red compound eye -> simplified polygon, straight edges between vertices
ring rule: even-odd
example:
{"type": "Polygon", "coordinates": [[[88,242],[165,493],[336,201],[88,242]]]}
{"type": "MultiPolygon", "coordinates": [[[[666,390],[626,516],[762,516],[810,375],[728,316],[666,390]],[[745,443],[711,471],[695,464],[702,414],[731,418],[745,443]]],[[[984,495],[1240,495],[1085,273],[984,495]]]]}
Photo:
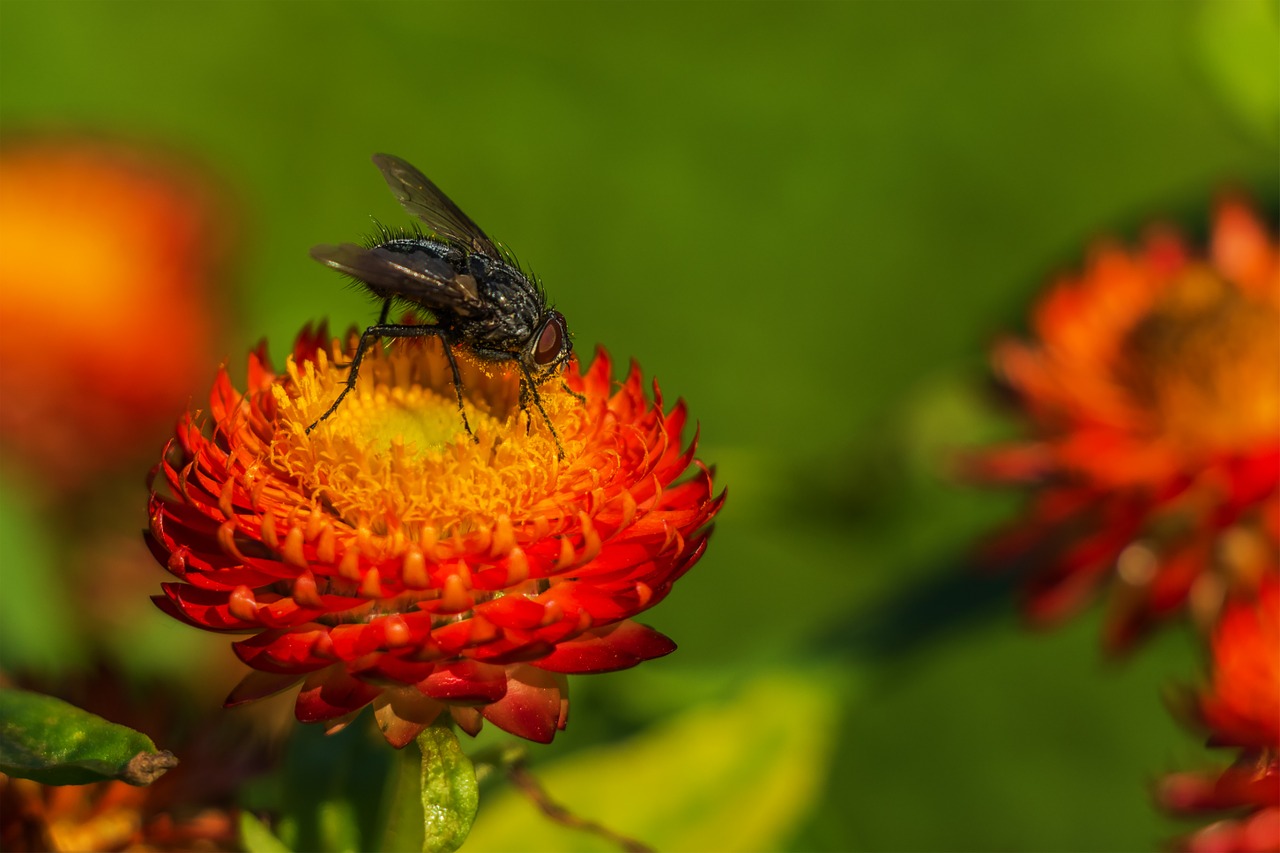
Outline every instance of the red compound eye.
{"type": "Polygon", "coordinates": [[[552,311],[550,317],[543,327],[533,357],[536,364],[543,365],[550,364],[558,358],[561,352],[566,334],[565,322],[563,316],[558,312],[552,311]]]}

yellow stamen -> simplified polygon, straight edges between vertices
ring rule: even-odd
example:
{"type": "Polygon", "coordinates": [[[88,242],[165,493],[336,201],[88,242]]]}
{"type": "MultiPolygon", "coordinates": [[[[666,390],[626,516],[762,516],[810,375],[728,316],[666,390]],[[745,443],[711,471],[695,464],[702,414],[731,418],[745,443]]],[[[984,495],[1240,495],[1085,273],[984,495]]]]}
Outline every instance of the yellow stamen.
{"type": "Polygon", "coordinates": [[[272,444],[272,464],[283,470],[324,509],[353,527],[432,548],[436,539],[498,524],[498,551],[509,548],[509,521],[555,493],[559,475],[582,450],[580,402],[551,381],[539,388],[542,404],[561,436],[567,458],[560,462],[555,439],[535,408],[524,414],[518,404],[519,377],[514,371],[489,375],[474,365],[463,363],[464,406],[475,440],[465,433],[449,368],[435,341],[422,345],[396,344],[385,350],[371,349],[364,360],[357,385],[332,415],[307,434],[306,429],[337,397],[346,383],[346,368],[335,367],[325,355],[301,369],[290,359],[287,369],[292,382],[273,387],[282,426],[272,444]]]}

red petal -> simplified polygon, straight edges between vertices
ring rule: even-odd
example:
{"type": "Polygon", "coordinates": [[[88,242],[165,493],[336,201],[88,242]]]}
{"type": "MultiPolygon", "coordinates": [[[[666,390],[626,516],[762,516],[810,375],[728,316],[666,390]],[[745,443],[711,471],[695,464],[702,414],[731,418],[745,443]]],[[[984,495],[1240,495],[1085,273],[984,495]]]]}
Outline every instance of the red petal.
{"type": "Polygon", "coordinates": [[[483,717],[478,708],[466,706],[450,705],[449,710],[454,721],[463,731],[474,737],[479,733],[483,724],[483,717]]]}
{"type": "Polygon", "coordinates": [[[353,670],[353,674],[365,680],[377,682],[399,682],[406,685],[413,685],[430,676],[434,670],[435,665],[431,662],[424,661],[406,660],[398,656],[389,654],[370,655],[367,662],[362,661],[359,668],[353,670]]]}
{"type": "Polygon", "coordinates": [[[482,614],[486,619],[502,628],[527,630],[538,627],[545,618],[545,606],[523,595],[505,595],[477,606],[476,611],[482,614]]]}
{"type": "Polygon", "coordinates": [[[165,613],[187,624],[213,631],[242,632],[254,630],[261,626],[231,616],[227,609],[227,594],[200,590],[187,584],[161,583],[165,596],[153,596],[152,601],[165,613]]]}
{"type": "Polygon", "coordinates": [[[563,677],[528,666],[512,667],[508,674],[506,695],[498,702],[482,708],[484,718],[511,734],[540,743],[550,743],[556,731],[563,728],[567,719],[567,690],[563,689],[563,677]]]}
{"type": "Polygon", "coordinates": [[[433,722],[445,706],[441,703],[423,695],[413,688],[386,691],[374,700],[375,717],[378,727],[388,742],[397,749],[402,748],[414,739],[427,726],[433,722]]]}
{"type": "Polygon", "coordinates": [[[428,696],[442,701],[481,704],[501,700],[509,689],[506,668],[470,661],[461,662],[437,665],[435,672],[418,684],[418,689],[428,696]]]}
{"type": "Polygon", "coordinates": [[[538,668],[561,673],[584,673],[613,671],[628,668],[641,662],[668,654],[676,649],[676,644],[664,635],[646,626],[628,620],[584,635],[577,640],[559,643],[555,652],[535,663],[538,668]]]}
{"type": "Polygon", "coordinates": [[[290,631],[267,631],[250,638],[232,644],[233,651],[246,664],[258,670],[286,674],[301,674],[330,666],[333,662],[333,655],[324,653],[332,650],[326,628],[313,625],[290,631]]]}
{"type": "Polygon", "coordinates": [[[359,709],[370,702],[380,693],[380,689],[351,678],[338,667],[312,674],[307,678],[295,704],[295,714],[298,720],[305,723],[319,722],[337,717],[359,709]]]}

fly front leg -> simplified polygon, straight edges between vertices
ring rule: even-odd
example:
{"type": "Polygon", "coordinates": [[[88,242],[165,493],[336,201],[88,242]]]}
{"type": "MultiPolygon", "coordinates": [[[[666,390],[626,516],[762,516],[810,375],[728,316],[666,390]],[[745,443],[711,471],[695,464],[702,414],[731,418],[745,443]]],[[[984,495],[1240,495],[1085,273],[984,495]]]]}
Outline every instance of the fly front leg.
{"type": "Polygon", "coordinates": [[[565,380],[561,379],[561,383],[562,389],[578,400],[584,407],[587,403],[587,399],[585,395],[574,390],[569,386],[565,380]]]}
{"type": "Polygon", "coordinates": [[[528,369],[521,362],[520,367],[522,373],[521,386],[521,406],[528,419],[526,431],[528,431],[531,420],[527,407],[527,401],[531,397],[536,407],[550,431],[555,441],[559,459],[563,460],[565,456],[560,437],[554,425],[544,409],[536,386],[528,369]]]}
{"type": "Polygon", "coordinates": [[[519,385],[519,407],[526,417],[526,436],[528,436],[531,429],[532,418],[528,408],[528,404],[530,396],[529,391],[530,385],[522,375],[519,385]]]}

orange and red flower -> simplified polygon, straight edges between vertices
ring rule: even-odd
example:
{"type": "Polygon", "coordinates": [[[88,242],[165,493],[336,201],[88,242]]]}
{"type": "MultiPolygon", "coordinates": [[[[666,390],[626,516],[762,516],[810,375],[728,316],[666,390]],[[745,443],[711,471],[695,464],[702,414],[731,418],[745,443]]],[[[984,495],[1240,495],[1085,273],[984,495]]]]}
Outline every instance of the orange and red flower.
{"type": "Polygon", "coordinates": [[[1209,625],[1223,598],[1233,590],[1249,590],[1277,572],[1280,535],[1280,252],[1264,224],[1243,204],[1229,200],[1218,207],[1208,258],[1197,257],[1177,235],[1155,230],[1136,253],[1109,246],[1098,249],[1082,275],[1056,283],[1032,315],[1036,342],[1002,341],[993,352],[998,375],[1017,396],[1036,436],[1029,442],[983,451],[970,460],[974,474],[988,481],[1037,485],[1030,515],[998,540],[992,552],[1003,558],[1021,554],[1039,566],[1028,589],[1028,612],[1034,621],[1051,621],[1072,613],[1106,584],[1112,588],[1107,644],[1115,650],[1129,645],[1145,627],[1190,606],[1209,625]]]}
{"type": "Polygon", "coordinates": [[[1186,815],[1225,811],[1234,814],[1192,834],[1184,842],[1186,849],[1197,851],[1280,851],[1280,581],[1273,577],[1265,580],[1256,596],[1230,602],[1212,638],[1212,681],[1197,698],[1196,709],[1199,720],[1210,732],[1210,745],[1239,747],[1239,758],[1221,773],[1178,773],[1163,779],[1158,794],[1164,807],[1186,815]]]}
{"type": "Polygon", "coordinates": [[[0,438],[17,461],[30,462],[32,471],[58,490],[77,487],[99,469],[120,463],[120,455],[138,453],[164,435],[165,426],[190,398],[190,389],[203,372],[214,331],[214,263],[225,242],[220,205],[206,182],[192,170],[152,151],[117,143],[39,137],[6,143],[0,151],[0,400],[0,438]]]}
{"type": "Polygon", "coordinates": [[[462,364],[466,411],[475,439],[463,432],[448,364],[436,343],[400,342],[368,353],[356,388],[332,416],[307,432],[341,390],[356,338],[324,350],[323,331],[301,335],[282,375],[271,370],[261,349],[250,356],[247,391],[236,392],[224,368],[216,380],[207,420],[187,415],[157,472],[164,485],[152,491],[149,541],[159,560],[183,582],[166,584],[156,603],[170,615],[204,629],[252,634],[233,647],[254,671],[227,698],[234,706],[303,682],[295,708],[299,720],[341,728],[370,702],[388,741],[401,747],[446,709],[461,728],[474,735],[485,720],[522,737],[548,743],[567,720],[566,674],[617,670],[673,651],[671,640],[631,618],[658,603],[701,556],[723,495],[713,495],[711,472],[694,459],[696,440],[682,446],[687,410],[681,401],[666,413],[657,385],[649,402],[638,367],[614,390],[609,357],[601,350],[586,372],[567,371],[564,390],[549,382],[540,390],[543,406],[562,438],[564,460],[546,423],[519,410],[517,377],[462,364]]]}

